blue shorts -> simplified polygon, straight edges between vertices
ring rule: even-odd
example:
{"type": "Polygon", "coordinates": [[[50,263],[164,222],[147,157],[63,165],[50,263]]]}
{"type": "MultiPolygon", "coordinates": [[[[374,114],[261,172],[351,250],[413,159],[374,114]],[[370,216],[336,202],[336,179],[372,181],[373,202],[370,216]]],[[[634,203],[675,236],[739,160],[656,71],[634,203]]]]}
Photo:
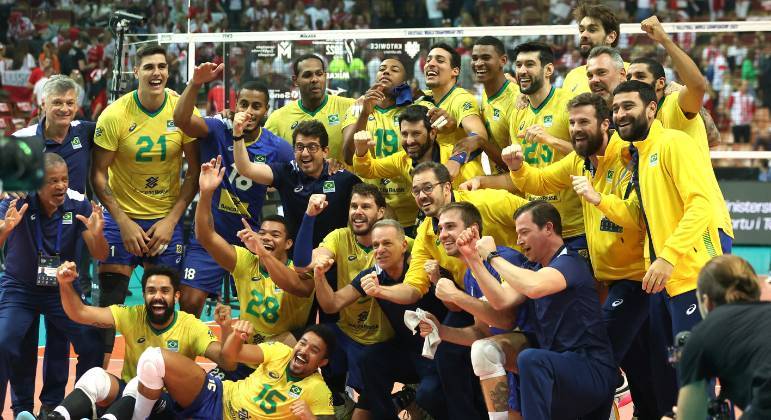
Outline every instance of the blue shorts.
{"type": "Polygon", "coordinates": [[[245,379],[253,373],[254,369],[242,363],[238,363],[236,369],[232,371],[227,371],[223,369],[219,366],[217,366],[207,373],[211,375],[216,377],[221,380],[227,380],[236,381],[240,380],[245,379]]]}
{"type": "Polygon", "coordinates": [[[521,406],[519,384],[519,376],[511,372],[506,372],[508,385],[509,389],[509,393],[508,404],[510,409],[514,411],[521,412],[521,406]]]}
{"type": "Polygon", "coordinates": [[[185,250],[184,263],[183,261],[184,275],[181,284],[219,296],[221,293],[223,278],[231,274],[219,265],[218,265],[198,241],[191,237],[185,250]]]}
{"type": "Polygon", "coordinates": [[[722,252],[724,254],[732,254],[732,249],[733,239],[729,235],[725,233],[723,229],[718,229],[719,236],[722,252]]]}
{"type": "MultiPolygon", "coordinates": [[[[157,265],[164,265],[180,270],[184,251],[183,226],[181,222],[176,224],[172,237],[167,249],[160,256],[150,257],[138,257],[128,252],[125,248],[123,244],[118,225],[108,212],[104,211],[104,235],[109,245],[109,254],[106,260],[101,263],[106,264],[115,264],[132,266],[132,267],[146,263],[157,265]]],[[[136,219],[131,219],[136,223],[145,231],[149,230],[159,219],[144,220],[136,219]]]]}
{"type": "Polygon", "coordinates": [[[224,386],[221,380],[217,377],[211,374],[207,374],[200,391],[194,401],[186,408],[177,407],[177,414],[179,418],[204,419],[215,419],[223,417],[223,396],[224,386]]]}

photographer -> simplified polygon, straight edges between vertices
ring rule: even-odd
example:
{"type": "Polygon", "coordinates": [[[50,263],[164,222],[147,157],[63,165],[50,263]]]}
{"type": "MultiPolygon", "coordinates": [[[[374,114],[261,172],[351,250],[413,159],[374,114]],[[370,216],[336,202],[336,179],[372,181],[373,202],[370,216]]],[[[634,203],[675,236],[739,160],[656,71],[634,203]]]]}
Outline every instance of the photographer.
{"type": "Polygon", "coordinates": [[[677,420],[704,419],[707,415],[709,402],[706,397],[706,385],[711,378],[719,378],[722,389],[720,397],[731,401],[744,411],[742,420],[771,419],[771,340],[766,332],[771,330],[771,303],[760,301],[760,283],[754,270],[744,259],[730,255],[723,255],[710,260],[699,273],[697,288],[699,308],[704,319],[693,330],[685,346],[679,368],[681,387],[679,394],[677,412],[677,420]]]}

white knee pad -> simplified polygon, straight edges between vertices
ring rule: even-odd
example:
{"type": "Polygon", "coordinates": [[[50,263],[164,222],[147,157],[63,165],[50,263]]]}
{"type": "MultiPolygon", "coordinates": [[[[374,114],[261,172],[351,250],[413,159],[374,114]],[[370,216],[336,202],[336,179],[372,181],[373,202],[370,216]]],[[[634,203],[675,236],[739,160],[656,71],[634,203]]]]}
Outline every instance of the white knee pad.
{"type": "Polygon", "coordinates": [[[146,387],[157,390],[164,387],[163,378],[165,375],[165,366],[160,347],[148,347],[142,354],[139,359],[137,366],[137,379],[146,387]]]}
{"type": "Polygon", "coordinates": [[[471,347],[471,360],[473,369],[476,375],[482,380],[497,377],[504,376],[505,372],[504,368],[505,356],[499,344],[493,340],[487,339],[482,339],[474,342],[471,347]]]}
{"type": "Polygon", "coordinates": [[[93,404],[106,400],[109,395],[112,382],[109,374],[103,369],[99,367],[95,367],[90,369],[81,376],[75,385],[75,388],[81,389],[89,398],[93,404]]]}

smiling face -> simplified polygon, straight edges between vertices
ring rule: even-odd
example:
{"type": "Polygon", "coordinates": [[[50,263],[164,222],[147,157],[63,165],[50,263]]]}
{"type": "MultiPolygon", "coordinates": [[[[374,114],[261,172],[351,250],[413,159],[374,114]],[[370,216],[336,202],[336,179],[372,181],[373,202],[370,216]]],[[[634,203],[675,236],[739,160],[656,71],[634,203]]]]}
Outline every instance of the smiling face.
{"type": "Polygon", "coordinates": [[[403,263],[403,259],[404,255],[407,250],[407,243],[402,235],[401,238],[395,226],[385,226],[379,226],[373,229],[372,234],[372,240],[373,250],[375,254],[375,260],[380,267],[385,270],[389,270],[396,268],[403,263]]]}
{"type": "Polygon", "coordinates": [[[435,173],[431,170],[427,170],[414,175],[412,185],[412,192],[418,206],[424,213],[427,217],[436,217],[440,208],[450,201],[451,193],[451,184],[447,183],[439,184],[435,173]]]}
{"type": "Polygon", "coordinates": [[[609,104],[613,92],[616,87],[625,80],[626,73],[623,68],[617,69],[610,55],[606,54],[602,54],[589,59],[587,63],[587,75],[591,92],[599,95],[609,104]]]}
{"type": "Polygon", "coordinates": [[[154,94],[163,94],[169,76],[166,55],[158,53],[143,57],[135,68],[134,73],[139,82],[138,90],[141,92],[148,92],[154,94]]]}
{"type": "Polygon", "coordinates": [[[461,254],[456,243],[458,236],[462,233],[466,226],[462,219],[460,210],[452,209],[447,209],[439,217],[438,225],[439,227],[439,239],[449,256],[457,257],[461,254]]]}
{"type": "Polygon", "coordinates": [[[165,275],[153,275],[147,278],[143,294],[144,294],[145,306],[148,318],[151,324],[158,325],[166,324],[170,320],[174,313],[176,301],[179,296],[179,292],[175,291],[170,278],[165,275]]]}
{"type": "Polygon", "coordinates": [[[305,102],[313,102],[322,100],[326,92],[326,86],[327,76],[322,63],[319,58],[308,58],[298,63],[298,74],[292,78],[299,90],[301,99],[305,102]]]}
{"type": "Polygon", "coordinates": [[[237,112],[245,112],[249,117],[243,131],[246,132],[252,132],[258,129],[263,118],[269,109],[268,100],[265,96],[264,92],[248,89],[242,89],[239,93],[237,105],[237,112]]]}
{"type": "Polygon", "coordinates": [[[370,233],[374,224],[384,216],[385,209],[377,206],[375,198],[371,196],[358,194],[354,193],[351,198],[349,209],[349,225],[354,234],[358,236],[366,235],[370,233]]]}
{"type": "Polygon", "coordinates": [[[271,220],[263,221],[258,232],[263,246],[269,253],[281,261],[286,260],[288,251],[291,247],[293,242],[288,237],[286,226],[279,222],[271,220]]]}
{"type": "Polygon", "coordinates": [[[655,103],[644,105],[638,92],[621,92],[614,96],[612,108],[614,124],[615,124],[619,135],[623,140],[632,142],[642,140],[646,138],[650,127],[651,122],[655,116],[656,108],[655,103]]]}
{"type": "Polygon", "coordinates": [[[63,93],[51,93],[43,100],[43,108],[45,113],[46,123],[54,126],[61,127],[68,126],[74,120],[78,110],[77,99],[77,93],[73,88],[63,93]]]}
{"type": "Polygon", "coordinates": [[[46,169],[45,175],[42,186],[38,191],[39,200],[46,205],[52,208],[57,208],[63,204],[65,199],[68,186],[68,169],[66,164],[56,164],[46,169]]]}
{"type": "Polygon", "coordinates": [[[527,95],[536,93],[545,85],[546,79],[550,77],[554,65],[550,64],[542,66],[538,51],[532,51],[519,53],[516,58],[515,65],[516,78],[522,93],[527,95]]]}
{"type": "Polygon", "coordinates": [[[384,59],[381,63],[376,76],[377,82],[384,87],[383,91],[387,93],[392,91],[391,90],[395,87],[400,85],[405,82],[406,72],[404,67],[400,61],[396,59],[384,59]]]}
{"type": "Polygon", "coordinates": [[[496,80],[503,71],[503,69],[507,62],[507,56],[498,54],[494,46],[490,45],[474,45],[472,49],[471,62],[477,81],[484,84],[485,82],[496,80]]]}
{"type": "Polygon", "coordinates": [[[666,78],[660,78],[656,81],[653,74],[650,70],[647,64],[643,63],[634,63],[629,66],[627,73],[627,80],[636,80],[650,85],[654,90],[659,98],[663,95],[666,84],[666,78]]]}
{"type": "Polygon", "coordinates": [[[291,374],[297,377],[304,378],[318,371],[319,368],[324,366],[328,363],[327,348],[325,342],[316,333],[309,331],[303,335],[294,347],[292,357],[288,367],[291,374]]]}
{"type": "Polygon", "coordinates": [[[611,34],[606,34],[602,22],[598,19],[592,17],[586,16],[579,23],[579,50],[583,58],[587,58],[592,48],[601,45],[606,45],[610,46],[615,40],[616,36],[615,32],[611,32],[611,34]]]}
{"type": "Polygon", "coordinates": [[[459,67],[452,67],[451,60],[451,53],[441,48],[433,48],[428,55],[424,67],[424,73],[427,86],[433,89],[442,86],[447,86],[455,83],[460,71],[459,67]]]}
{"type": "Polygon", "coordinates": [[[607,121],[598,121],[595,108],[590,105],[583,105],[574,107],[569,109],[569,130],[571,141],[577,154],[582,157],[586,158],[597,153],[602,146],[604,139],[603,133],[607,130],[608,125],[607,121]]]}
{"type": "Polygon", "coordinates": [[[324,162],[328,152],[328,148],[322,147],[318,137],[312,136],[307,136],[301,133],[298,133],[294,142],[294,149],[295,159],[299,164],[301,170],[307,175],[316,177],[323,169],[324,162]]]}
{"type": "Polygon", "coordinates": [[[427,130],[423,121],[411,121],[403,120],[400,124],[401,146],[412,160],[420,160],[431,148],[436,135],[436,130],[432,128],[430,132],[427,130]]]}

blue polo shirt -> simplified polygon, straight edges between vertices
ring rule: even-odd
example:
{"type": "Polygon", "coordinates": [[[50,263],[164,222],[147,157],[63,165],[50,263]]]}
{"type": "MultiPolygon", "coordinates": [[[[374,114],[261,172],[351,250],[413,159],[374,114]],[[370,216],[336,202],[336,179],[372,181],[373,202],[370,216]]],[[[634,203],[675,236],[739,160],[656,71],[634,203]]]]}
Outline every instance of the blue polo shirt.
{"type": "Polygon", "coordinates": [[[592,271],[585,258],[563,246],[552,258],[548,266],[559,271],[566,278],[567,288],[555,294],[531,300],[535,318],[536,334],[541,348],[557,352],[576,352],[615,369],[614,360],[604,321],[592,271]]]}
{"type": "MultiPolygon", "coordinates": [[[[85,195],[88,180],[90,159],[96,123],[85,121],[75,120],[70,123],[69,131],[61,144],[51,139],[45,139],[45,152],[56,153],[64,159],[68,166],[69,184],[70,188],[85,195]]],[[[19,138],[37,136],[44,139],[45,118],[40,123],[29,126],[15,132],[13,136],[19,138]]]]}
{"type": "Polygon", "coordinates": [[[350,203],[351,191],[354,185],[363,182],[356,175],[345,170],[341,170],[329,175],[328,163],[325,162],[319,178],[313,178],[304,174],[295,160],[289,162],[268,164],[273,172],[273,185],[279,192],[281,198],[283,209],[292,237],[296,234],[305,213],[310,195],[315,194],[327,194],[328,207],[316,217],[314,226],[313,247],[317,247],[328,233],[338,228],[346,227],[348,223],[348,211],[350,203]]]}
{"type": "MultiPolygon", "coordinates": [[[[0,279],[0,286],[29,290],[45,293],[58,293],[58,287],[36,287],[39,252],[49,256],[59,255],[61,261],[78,261],[76,242],[80,239],[86,226],[75,217],[78,214],[90,217],[92,210],[90,202],[81,194],[73,190],[68,190],[64,202],[49,219],[42,211],[36,192],[17,202],[17,209],[27,202],[29,206],[20,223],[13,230],[6,241],[6,271],[0,279]],[[38,223],[42,234],[42,250],[38,249],[37,241],[38,223]],[[57,251],[57,235],[61,227],[61,233],[57,251]]],[[[0,219],[4,219],[11,200],[7,198],[0,202],[0,219]]]]}
{"type": "MultiPolygon", "coordinates": [[[[225,169],[225,177],[213,196],[211,209],[214,216],[215,231],[232,244],[242,244],[235,234],[244,227],[241,221],[242,216],[249,221],[254,229],[259,228],[263,203],[266,195],[266,186],[254,182],[246,176],[242,176],[236,172],[233,151],[232,124],[218,116],[204,118],[210,133],[199,145],[202,162],[207,162],[222,155],[222,164],[225,169]]],[[[293,149],[288,143],[265,128],[261,128],[261,132],[256,140],[246,146],[250,161],[263,163],[290,162],[294,159],[293,149]]]]}

